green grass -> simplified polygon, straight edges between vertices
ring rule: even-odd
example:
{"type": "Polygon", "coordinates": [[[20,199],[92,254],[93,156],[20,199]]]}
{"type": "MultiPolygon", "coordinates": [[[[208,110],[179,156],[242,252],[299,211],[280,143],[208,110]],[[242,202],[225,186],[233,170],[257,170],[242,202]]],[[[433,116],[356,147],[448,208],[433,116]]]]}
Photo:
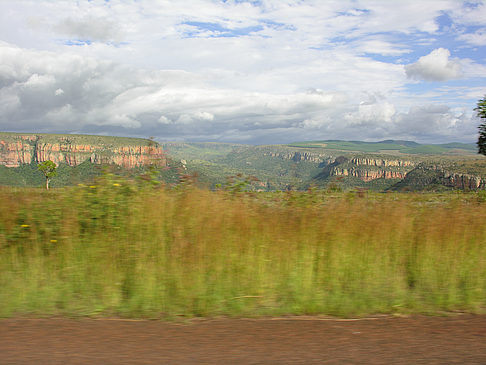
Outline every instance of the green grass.
{"type": "Polygon", "coordinates": [[[324,314],[343,316],[365,315],[375,313],[435,313],[457,310],[480,313],[486,305],[486,208],[483,194],[391,194],[310,192],[240,193],[201,190],[192,187],[154,188],[150,183],[134,183],[109,175],[95,185],[51,190],[11,188],[0,188],[0,316],[33,315],[88,315],[157,318],[228,315],[232,316],[324,314]]]}

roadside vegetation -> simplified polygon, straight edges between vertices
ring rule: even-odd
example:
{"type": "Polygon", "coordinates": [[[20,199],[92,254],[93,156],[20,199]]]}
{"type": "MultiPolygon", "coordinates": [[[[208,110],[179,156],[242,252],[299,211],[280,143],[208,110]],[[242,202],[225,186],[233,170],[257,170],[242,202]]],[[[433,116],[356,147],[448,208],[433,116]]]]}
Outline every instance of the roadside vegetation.
{"type": "Polygon", "coordinates": [[[412,194],[326,191],[245,193],[237,183],[215,191],[198,189],[190,184],[190,179],[175,187],[165,187],[150,178],[129,180],[106,173],[95,184],[55,189],[0,187],[0,316],[47,315],[165,318],[221,315],[238,316],[324,314],[342,316],[367,315],[377,313],[420,313],[435,314],[450,311],[483,312],[486,306],[486,197],[484,193],[412,194]]]}

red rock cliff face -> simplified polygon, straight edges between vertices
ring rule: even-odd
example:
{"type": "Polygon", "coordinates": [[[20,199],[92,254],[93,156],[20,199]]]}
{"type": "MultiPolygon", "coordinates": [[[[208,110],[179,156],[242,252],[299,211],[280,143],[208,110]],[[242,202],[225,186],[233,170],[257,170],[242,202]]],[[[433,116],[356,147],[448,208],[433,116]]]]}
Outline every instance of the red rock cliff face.
{"type": "Polygon", "coordinates": [[[22,140],[11,143],[1,140],[0,139],[0,164],[9,167],[16,167],[22,164],[27,164],[31,162],[32,158],[33,151],[33,147],[28,144],[24,144],[22,140]]]}
{"type": "Polygon", "coordinates": [[[347,168],[342,168],[334,167],[331,173],[331,176],[351,176],[356,177],[366,182],[368,182],[379,178],[390,179],[403,179],[407,173],[396,171],[374,170],[364,170],[353,168],[345,169],[347,168]]]}
{"type": "Polygon", "coordinates": [[[0,165],[4,165],[8,167],[17,167],[22,164],[28,164],[32,162],[42,162],[47,160],[51,160],[57,164],[61,163],[65,163],[71,166],[76,166],[87,160],[93,163],[100,164],[114,164],[127,168],[131,168],[153,164],[161,166],[166,166],[167,162],[163,150],[158,144],[150,145],[134,145],[120,146],[76,144],[75,142],[69,142],[61,139],[59,143],[53,143],[43,142],[42,137],[30,135],[22,135],[15,138],[15,142],[0,140],[0,165]]]}
{"type": "Polygon", "coordinates": [[[346,158],[342,157],[341,160],[336,159],[334,163],[335,164],[329,172],[330,176],[350,176],[358,178],[366,182],[381,178],[386,179],[403,179],[407,173],[407,172],[411,170],[415,164],[414,162],[406,160],[377,158],[355,157],[349,160],[346,158]]]}
{"type": "Polygon", "coordinates": [[[414,166],[414,163],[412,161],[402,160],[375,159],[373,159],[375,158],[353,158],[350,162],[358,166],[362,165],[369,166],[373,166],[394,167],[403,167],[414,166]]]}
{"type": "Polygon", "coordinates": [[[486,186],[486,179],[482,178],[483,177],[468,174],[456,173],[445,173],[444,177],[446,180],[446,185],[459,189],[466,190],[471,190],[484,189],[486,186]]]}

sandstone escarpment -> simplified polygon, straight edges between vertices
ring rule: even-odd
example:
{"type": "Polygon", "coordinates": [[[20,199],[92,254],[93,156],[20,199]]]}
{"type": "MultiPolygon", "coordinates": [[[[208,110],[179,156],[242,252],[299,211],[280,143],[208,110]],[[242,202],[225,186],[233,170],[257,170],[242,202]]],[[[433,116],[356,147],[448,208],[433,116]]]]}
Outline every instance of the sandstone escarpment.
{"type": "Polygon", "coordinates": [[[23,164],[38,163],[49,160],[57,164],[62,163],[72,166],[78,165],[87,160],[96,164],[113,164],[128,168],[132,168],[154,164],[165,166],[166,160],[164,152],[158,144],[149,140],[122,138],[118,140],[114,137],[86,136],[74,135],[69,137],[43,134],[36,135],[28,134],[0,133],[0,164],[9,167],[17,167],[23,164]],[[90,139],[94,143],[89,143],[90,139]]]}
{"type": "Polygon", "coordinates": [[[415,164],[413,161],[393,159],[362,157],[355,157],[349,158],[342,156],[340,156],[326,166],[318,177],[322,179],[328,178],[334,176],[354,177],[366,182],[378,179],[402,179],[406,176],[407,172],[411,170],[415,164]]]}
{"type": "Polygon", "coordinates": [[[374,170],[359,169],[354,167],[348,168],[344,168],[334,167],[331,171],[330,176],[349,176],[356,177],[366,182],[381,178],[388,179],[402,179],[405,177],[406,173],[398,171],[374,170]]]}
{"type": "Polygon", "coordinates": [[[22,164],[26,164],[30,163],[32,159],[33,149],[29,144],[24,144],[22,140],[11,143],[7,142],[3,140],[0,140],[0,165],[3,165],[7,167],[16,167],[22,164]]]}
{"type": "Polygon", "coordinates": [[[399,159],[394,160],[375,158],[369,158],[357,157],[351,159],[351,163],[357,166],[368,166],[399,167],[403,167],[414,166],[415,164],[414,162],[405,160],[397,160],[399,159]]]}

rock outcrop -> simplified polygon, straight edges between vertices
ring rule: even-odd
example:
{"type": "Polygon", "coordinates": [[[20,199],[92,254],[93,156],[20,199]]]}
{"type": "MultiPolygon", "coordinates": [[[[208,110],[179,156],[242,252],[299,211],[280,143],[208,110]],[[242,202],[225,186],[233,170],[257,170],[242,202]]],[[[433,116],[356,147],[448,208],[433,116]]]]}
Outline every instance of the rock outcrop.
{"type": "Polygon", "coordinates": [[[93,136],[69,135],[61,135],[0,133],[0,164],[9,167],[17,167],[23,164],[38,163],[49,160],[57,164],[62,163],[72,166],[78,165],[87,160],[96,164],[113,164],[128,168],[132,168],[154,164],[165,166],[167,162],[164,152],[158,144],[149,140],[139,139],[93,136]]]}

